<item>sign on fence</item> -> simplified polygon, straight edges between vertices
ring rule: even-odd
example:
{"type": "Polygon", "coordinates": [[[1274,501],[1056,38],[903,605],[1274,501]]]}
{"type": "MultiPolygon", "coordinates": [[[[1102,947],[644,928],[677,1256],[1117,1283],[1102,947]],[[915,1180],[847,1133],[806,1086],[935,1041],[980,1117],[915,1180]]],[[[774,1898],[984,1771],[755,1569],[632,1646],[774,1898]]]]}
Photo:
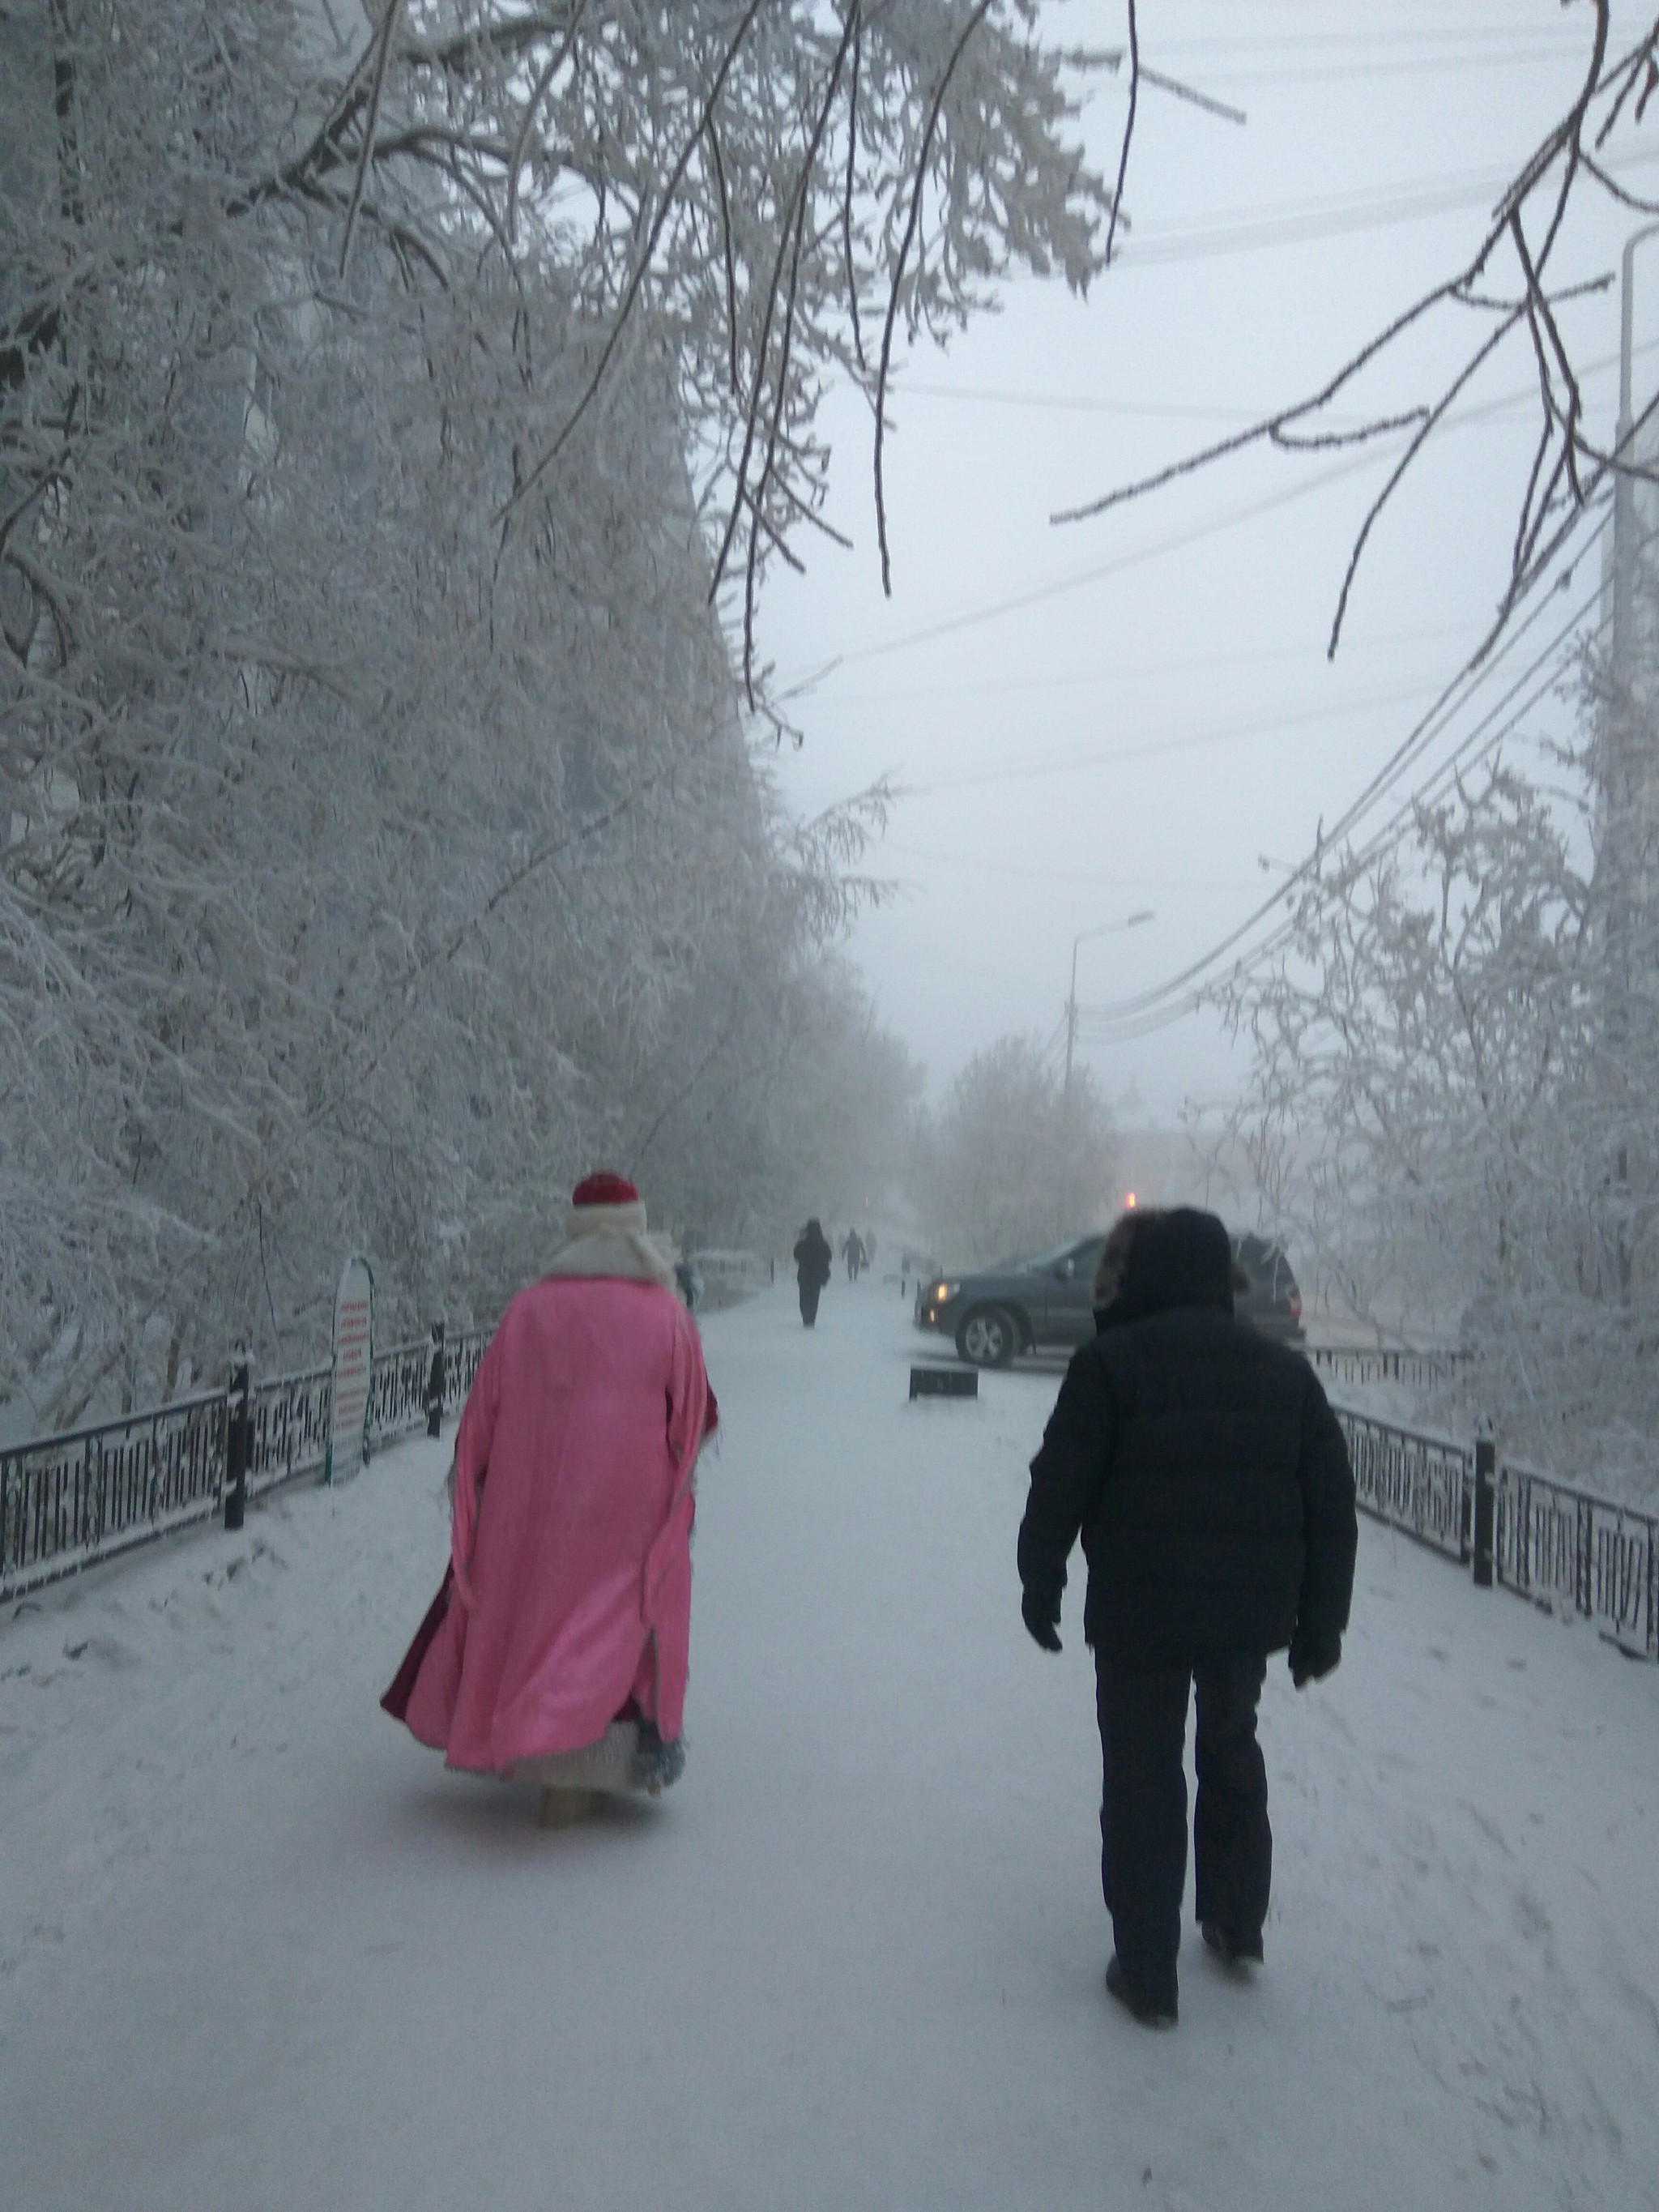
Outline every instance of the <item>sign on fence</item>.
{"type": "Polygon", "coordinates": [[[329,1439],[324,1480],[327,1483],[346,1479],[368,1462],[369,1448],[368,1418],[373,1356],[373,1276],[368,1261],[356,1254],[345,1264],[337,1285],[334,1315],[332,1381],[329,1439]]]}

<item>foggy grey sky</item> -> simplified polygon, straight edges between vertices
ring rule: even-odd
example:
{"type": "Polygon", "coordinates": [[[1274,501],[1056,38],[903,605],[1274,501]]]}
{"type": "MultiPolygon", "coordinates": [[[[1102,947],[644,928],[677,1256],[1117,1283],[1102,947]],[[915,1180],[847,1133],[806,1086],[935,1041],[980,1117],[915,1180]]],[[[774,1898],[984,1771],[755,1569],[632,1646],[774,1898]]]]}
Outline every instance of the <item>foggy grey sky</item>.
{"type": "MultiPolygon", "coordinates": [[[[1321,0],[1142,0],[1142,59],[1249,111],[1243,129],[1143,90],[1126,201],[1134,228],[1118,263],[1079,303],[1058,283],[1011,283],[1002,308],[941,353],[924,346],[904,362],[886,448],[895,597],[882,601],[864,403],[843,394],[830,411],[837,465],[830,518],[857,541],[852,556],[803,537],[806,578],[775,572],[763,608],[762,642],[783,687],[837,663],[794,707],[806,744],[776,763],[790,805],[809,813],[888,774],[908,789],[874,864],[908,894],[860,922],[851,946],[884,1017],[925,1062],[936,1091],[972,1051],[1008,1029],[1050,1035],[1062,1015],[1073,935],[1150,906],[1156,923],[1082,947],[1079,1000],[1097,1005],[1161,981],[1241,920],[1269,885],[1258,860],[1297,860],[1397,744],[1484,632],[1500,588],[1536,428],[1535,371],[1519,336],[1480,374],[1450,428],[1424,457],[1372,538],[1336,664],[1323,651],[1352,538],[1399,447],[1363,457],[1252,454],[1110,516],[1057,530],[1046,518],[1316,386],[1353,347],[1471,252],[1502,186],[1570,101],[1589,49],[1589,9],[1551,0],[1393,0],[1354,11],[1321,0]]],[[[1133,1084],[1159,1115],[1234,1089],[1239,1069],[1212,1021],[1204,1018],[1088,1057],[1111,1096],[1133,1084]]],[[[1616,392],[1617,295],[1569,309],[1597,431],[1610,434],[1616,392]]],[[[1472,320],[1437,332],[1364,388],[1368,404],[1421,400],[1475,331],[1472,320]]],[[[1634,216],[1586,193],[1556,277],[1611,270],[1634,216]]],[[[1638,402],[1652,386],[1659,309],[1659,240],[1637,282],[1638,402]]],[[[1066,44],[1121,46],[1121,7],[1073,0],[1051,12],[1066,44]]],[[[1125,109],[1122,81],[1104,79],[1085,121],[1092,160],[1110,175],[1125,109]]],[[[1620,140],[1638,190],[1659,185],[1659,104],[1620,140]]]]}

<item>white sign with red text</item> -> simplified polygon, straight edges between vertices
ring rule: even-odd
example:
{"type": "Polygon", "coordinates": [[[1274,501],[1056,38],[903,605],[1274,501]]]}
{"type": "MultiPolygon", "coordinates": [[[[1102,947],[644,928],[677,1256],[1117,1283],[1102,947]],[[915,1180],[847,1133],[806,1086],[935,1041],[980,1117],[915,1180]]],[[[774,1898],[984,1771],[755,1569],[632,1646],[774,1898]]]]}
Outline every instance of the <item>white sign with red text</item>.
{"type": "Polygon", "coordinates": [[[373,1357],[373,1275],[366,1258],[355,1255],[345,1264],[337,1285],[334,1313],[332,1386],[325,1484],[348,1479],[369,1458],[368,1422],[373,1357]]]}

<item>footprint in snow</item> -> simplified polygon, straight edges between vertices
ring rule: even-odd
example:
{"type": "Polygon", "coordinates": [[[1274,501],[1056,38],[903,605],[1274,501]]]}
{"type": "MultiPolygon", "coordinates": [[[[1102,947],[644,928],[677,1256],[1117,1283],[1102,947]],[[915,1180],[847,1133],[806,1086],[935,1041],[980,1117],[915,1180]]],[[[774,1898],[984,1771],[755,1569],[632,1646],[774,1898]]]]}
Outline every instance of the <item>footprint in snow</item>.
{"type": "Polygon", "coordinates": [[[96,1636],[64,1645],[64,1656],[77,1661],[88,1653],[103,1665],[113,1670],[124,1670],[136,1667],[139,1663],[135,1655],[125,1646],[112,1637],[96,1636]]]}

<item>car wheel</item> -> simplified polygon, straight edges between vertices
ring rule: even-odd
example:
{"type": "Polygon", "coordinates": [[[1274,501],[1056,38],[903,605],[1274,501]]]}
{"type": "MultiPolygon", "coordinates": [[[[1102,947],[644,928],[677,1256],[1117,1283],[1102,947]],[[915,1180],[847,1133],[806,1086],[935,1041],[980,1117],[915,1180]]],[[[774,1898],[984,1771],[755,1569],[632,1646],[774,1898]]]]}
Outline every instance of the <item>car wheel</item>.
{"type": "Polygon", "coordinates": [[[994,1306],[975,1309],[966,1316],[957,1331],[956,1344],[959,1356],[978,1367],[1001,1367],[1009,1364],[1020,1347],[1021,1333],[1015,1317],[1005,1309],[994,1306]]]}

